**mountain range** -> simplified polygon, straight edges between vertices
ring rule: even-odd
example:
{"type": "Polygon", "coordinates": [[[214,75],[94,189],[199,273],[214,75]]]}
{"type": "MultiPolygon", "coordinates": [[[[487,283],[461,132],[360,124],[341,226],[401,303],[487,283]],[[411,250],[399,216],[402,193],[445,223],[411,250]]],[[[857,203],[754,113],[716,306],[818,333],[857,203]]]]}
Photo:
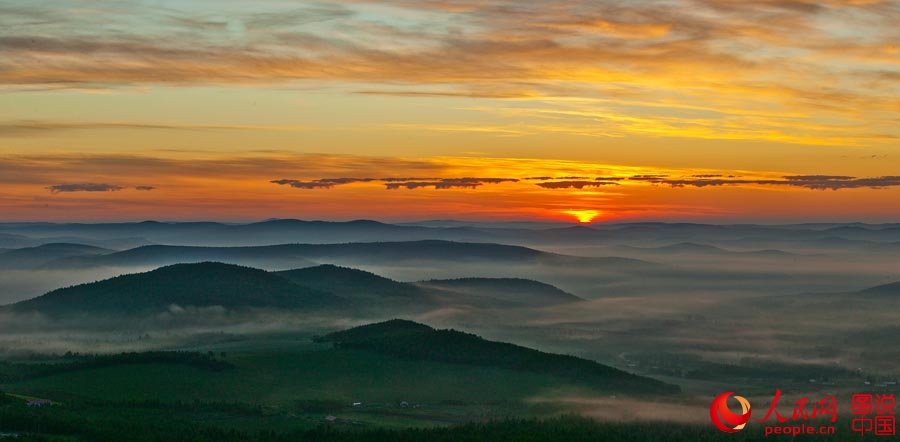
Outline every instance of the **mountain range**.
{"type": "Polygon", "coordinates": [[[707,241],[716,242],[751,238],[758,243],[782,241],[813,241],[830,237],[873,242],[900,242],[900,224],[845,224],[739,225],[722,225],[687,223],[617,223],[568,226],[564,224],[532,223],[474,223],[451,221],[393,224],[364,220],[342,222],[308,221],[292,219],[276,219],[244,224],[231,224],[212,222],[166,222],[150,221],[127,223],[0,223],[0,247],[13,248],[38,245],[47,242],[75,242],[120,249],[135,247],[140,244],[172,244],[210,246],[240,246],[291,243],[315,243],[416,241],[428,239],[470,242],[491,242],[535,246],[551,244],[586,245],[611,245],[638,242],[652,247],[682,242],[707,241]]]}
{"type": "Polygon", "coordinates": [[[628,268],[659,267],[658,265],[635,259],[611,257],[578,257],[542,251],[526,247],[491,243],[473,243],[438,240],[421,240],[417,241],[320,244],[287,244],[264,246],[226,247],[175,246],[159,245],[144,246],[122,251],[103,254],[86,254],[49,258],[42,267],[55,269],[103,267],[152,266],[190,262],[218,261],[250,266],[286,269],[312,266],[321,262],[348,264],[387,264],[401,262],[415,263],[430,262],[472,263],[487,262],[494,264],[536,264],[566,266],[612,266],[628,268]]]}
{"type": "Polygon", "coordinates": [[[53,290],[47,294],[5,307],[14,312],[35,312],[57,317],[116,315],[134,316],[158,314],[176,308],[220,307],[230,310],[264,309],[317,310],[341,309],[346,312],[417,311],[448,305],[467,305],[477,307],[535,307],[581,301],[581,299],[547,284],[531,280],[482,278],[412,283],[399,282],[357,269],[328,265],[285,271],[273,272],[231,264],[212,262],[168,265],[148,272],[123,275],[101,281],[53,290]]]}

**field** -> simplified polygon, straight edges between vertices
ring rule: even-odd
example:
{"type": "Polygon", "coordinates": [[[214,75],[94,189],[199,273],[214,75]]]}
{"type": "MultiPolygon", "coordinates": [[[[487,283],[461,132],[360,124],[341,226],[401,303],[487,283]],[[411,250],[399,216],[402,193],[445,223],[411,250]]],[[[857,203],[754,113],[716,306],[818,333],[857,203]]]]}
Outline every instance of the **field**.
{"type": "MultiPolygon", "coordinates": [[[[686,409],[701,418],[706,408],[703,391],[720,391],[726,384],[681,378],[663,379],[681,383],[686,392],[673,396],[629,398],[548,375],[496,368],[397,358],[360,350],[338,349],[327,343],[313,343],[309,333],[277,334],[236,339],[206,347],[192,345],[183,358],[160,362],[107,362],[103,366],[61,370],[68,364],[89,364],[93,357],[77,356],[9,361],[0,372],[25,377],[0,384],[6,396],[0,403],[0,430],[22,435],[18,440],[83,441],[114,440],[124,430],[132,433],[128,440],[166,441],[209,440],[416,440],[427,435],[428,440],[536,440],[717,440],[723,435],[700,419],[673,419],[673,410],[686,409]],[[24,401],[36,398],[52,399],[57,404],[38,408],[23,407],[24,401]],[[581,417],[593,415],[606,423],[581,417]]],[[[754,403],[761,403],[769,390],[758,386],[744,385],[754,403]]],[[[751,440],[761,436],[762,425],[733,436],[732,440],[751,440]]],[[[828,440],[862,440],[851,433],[828,440]]],[[[851,425],[843,419],[835,425],[848,433],[851,425]]]]}
{"type": "MultiPolygon", "coordinates": [[[[565,411],[562,407],[527,402],[531,398],[552,392],[603,395],[602,391],[574,383],[567,383],[549,375],[494,368],[395,358],[359,350],[335,349],[329,344],[312,344],[309,335],[298,335],[293,340],[279,334],[270,340],[263,337],[230,345],[227,351],[218,349],[214,359],[227,363],[232,368],[216,371],[180,363],[126,363],[34,376],[28,374],[28,366],[35,372],[38,362],[22,361],[11,365],[28,379],[1,385],[0,390],[29,397],[46,398],[62,404],[50,410],[80,410],[103,417],[112,408],[151,410],[153,416],[171,408],[180,417],[203,415],[207,423],[214,422],[217,428],[242,430],[273,429],[284,431],[313,428],[323,423],[330,414],[337,418],[336,425],[395,427],[444,425],[519,417],[551,416],[565,411]]],[[[65,359],[40,360],[40,365],[62,365],[72,363],[65,359]]]]}

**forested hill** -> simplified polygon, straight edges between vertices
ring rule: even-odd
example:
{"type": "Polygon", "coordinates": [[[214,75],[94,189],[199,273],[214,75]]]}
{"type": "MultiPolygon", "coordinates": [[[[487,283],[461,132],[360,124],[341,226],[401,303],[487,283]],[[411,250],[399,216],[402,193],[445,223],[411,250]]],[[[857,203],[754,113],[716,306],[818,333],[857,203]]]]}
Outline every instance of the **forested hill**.
{"type": "Polygon", "coordinates": [[[188,307],[220,306],[227,308],[258,308],[267,307],[296,309],[340,305],[344,300],[329,293],[298,285],[282,277],[262,270],[222,263],[206,262],[193,264],[178,264],[164,267],[148,272],[124,275],[101,281],[54,290],[42,296],[12,305],[12,310],[19,312],[35,311],[54,316],[88,314],[150,314],[168,310],[171,306],[188,307]]]}
{"type": "Polygon", "coordinates": [[[548,353],[508,343],[489,341],[475,335],[454,330],[437,330],[425,325],[403,320],[393,320],[382,323],[372,324],[326,335],[316,339],[321,342],[331,342],[338,348],[365,350],[408,359],[435,361],[447,363],[486,366],[554,375],[565,380],[583,383],[613,392],[641,394],[663,394],[679,392],[679,387],[656,380],[632,374],[592,361],[573,356],[548,353]]]}
{"type": "Polygon", "coordinates": [[[423,296],[423,290],[413,285],[392,280],[366,271],[329,264],[324,264],[319,266],[276,272],[274,273],[295,283],[322,291],[326,291],[338,294],[343,297],[354,298],[419,298],[423,296]]]}

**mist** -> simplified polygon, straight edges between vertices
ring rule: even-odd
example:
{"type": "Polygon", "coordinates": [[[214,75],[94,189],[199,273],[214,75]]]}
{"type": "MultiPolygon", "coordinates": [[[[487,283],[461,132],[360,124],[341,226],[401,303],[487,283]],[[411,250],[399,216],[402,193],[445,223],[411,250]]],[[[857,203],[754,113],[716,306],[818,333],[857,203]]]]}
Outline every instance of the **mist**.
{"type": "MultiPolygon", "coordinates": [[[[551,402],[602,420],[665,420],[694,423],[705,396],[735,383],[800,388],[814,380],[850,388],[866,378],[895,378],[900,351],[893,350],[897,327],[894,313],[900,306],[897,296],[871,294],[864,289],[900,280],[900,268],[896,268],[897,229],[875,226],[861,230],[803,226],[765,227],[675,226],[609,225],[563,232],[555,228],[495,228],[479,225],[466,229],[413,226],[361,226],[335,223],[314,239],[315,229],[305,224],[300,230],[281,227],[257,238],[237,235],[248,229],[265,230],[266,225],[215,227],[189,236],[178,226],[150,231],[138,224],[118,228],[124,232],[91,231],[92,241],[106,244],[125,235],[165,242],[171,246],[93,250],[42,248],[34,226],[5,230],[34,249],[13,248],[0,254],[0,261],[26,255],[32,268],[0,270],[0,304],[12,304],[60,288],[181,263],[211,261],[238,264],[272,272],[328,264],[363,270],[425,291],[428,303],[383,301],[382,309],[281,310],[270,308],[230,308],[211,302],[199,305],[172,304],[145,317],[78,315],[65,318],[0,309],[0,358],[19,358],[30,355],[158,350],[218,351],[264,349],[274,345],[308,345],[312,336],[393,318],[405,318],[433,326],[473,332],[487,339],[585,358],[633,373],[683,385],[688,396],[698,398],[696,403],[653,402],[624,397],[614,398],[570,392],[550,392],[532,399],[536,403],[551,402]],[[557,303],[502,303],[484,293],[429,288],[423,281],[459,278],[522,278],[548,284],[583,300],[557,303]],[[346,229],[346,241],[328,244],[346,229]]],[[[60,233],[41,225],[42,235],[84,235],[84,227],[66,226],[60,233]]],[[[380,304],[378,298],[366,298],[366,302],[380,304]]]]}

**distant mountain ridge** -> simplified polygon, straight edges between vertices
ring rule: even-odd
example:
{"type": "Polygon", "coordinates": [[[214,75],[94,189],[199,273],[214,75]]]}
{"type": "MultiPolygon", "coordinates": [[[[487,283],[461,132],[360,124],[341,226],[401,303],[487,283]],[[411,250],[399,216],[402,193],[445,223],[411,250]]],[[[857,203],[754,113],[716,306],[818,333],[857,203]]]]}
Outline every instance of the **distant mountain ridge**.
{"type": "Polygon", "coordinates": [[[295,268],[315,266],[320,260],[354,264],[363,263],[379,264],[404,261],[416,262],[431,261],[475,262],[484,261],[496,262],[537,263],[565,265],[597,265],[610,264],[630,266],[650,266],[655,264],[628,258],[585,258],[546,252],[526,247],[491,243],[476,243],[435,240],[322,244],[285,244],[265,246],[215,247],[152,245],[97,256],[61,258],[47,265],[56,268],[85,268],[99,266],[143,266],[190,262],[219,261],[236,264],[263,267],[271,266],[295,268]]]}
{"type": "Polygon", "coordinates": [[[65,258],[96,256],[106,254],[113,252],[112,250],[83,244],[63,243],[46,243],[38,246],[14,249],[0,253],[0,267],[11,269],[17,269],[38,268],[57,260],[65,258]]]}
{"type": "Polygon", "coordinates": [[[0,235],[26,235],[21,238],[0,236],[0,247],[17,247],[21,244],[34,245],[36,238],[57,237],[82,238],[95,240],[127,237],[143,239],[146,243],[209,246],[240,246],[291,243],[326,243],[424,240],[428,239],[470,242],[493,242],[524,245],[537,245],[555,243],[576,245],[591,244],[615,244],[650,241],[656,244],[679,242],[712,242],[742,238],[754,238],[761,241],[776,240],[815,240],[829,236],[839,236],[846,239],[885,242],[900,242],[900,227],[896,224],[865,224],[859,223],[837,224],[736,225],[648,222],[624,223],[598,223],[587,226],[552,223],[489,223],[449,221],[391,224],[369,220],[340,222],[288,219],[275,219],[245,224],[230,224],[214,222],[167,222],[149,221],[134,223],[63,224],[49,223],[0,223],[0,235]]]}
{"type": "Polygon", "coordinates": [[[707,244],[691,242],[681,242],[668,245],[655,247],[640,247],[623,245],[615,247],[617,251],[625,253],[630,252],[648,254],[688,254],[711,255],[728,255],[739,256],[782,257],[798,256],[797,254],[775,249],[751,250],[730,250],[707,244]]]}

